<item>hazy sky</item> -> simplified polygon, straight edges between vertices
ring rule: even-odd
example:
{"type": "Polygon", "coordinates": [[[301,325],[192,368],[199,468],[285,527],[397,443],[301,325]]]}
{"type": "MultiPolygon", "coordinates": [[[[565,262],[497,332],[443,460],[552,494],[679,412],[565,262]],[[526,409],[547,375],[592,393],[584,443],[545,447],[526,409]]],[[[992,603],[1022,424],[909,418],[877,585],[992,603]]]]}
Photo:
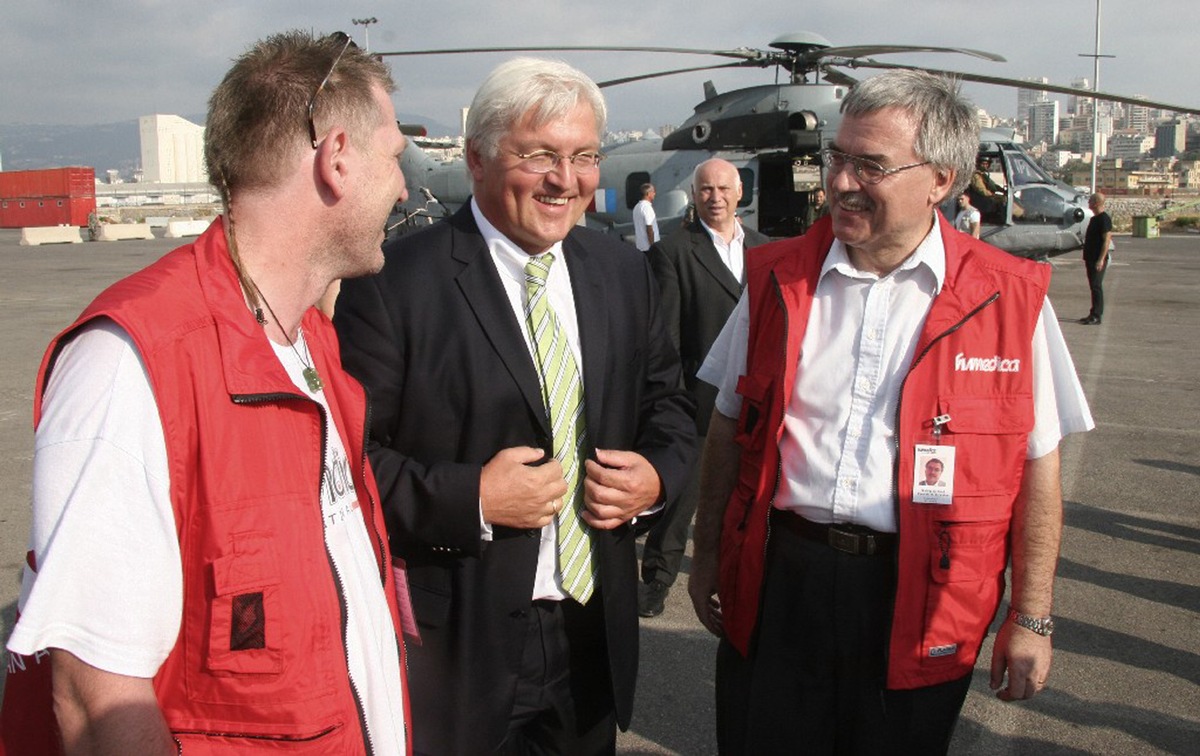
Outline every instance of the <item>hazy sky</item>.
{"type": "MultiPolygon", "coordinates": [[[[890,55],[879,59],[1012,77],[1045,76],[1058,85],[1092,73],[1092,60],[1078,55],[1094,50],[1096,0],[846,0],[804,3],[781,0],[674,1],[468,0],[316,2],[291,0],[176,2],[165,0],[5,0],[0,19],[0,123],[106,124],[152,113],[203,114],[208,95],[235,57],[259,36],[290,28],[349,32],[364,45],[363,27],[351,25],[352,18],[378,17],[369,30],[372,51],[507,45],[648,45],[711,49],[764,48],[779,35],[803,30],[820,34],[835,44],[917,44],[979,48],[1006,56],[1008,63],[991,63],[953,55],[890,55]]],[[[1200,6],[1198,0],[1102,0],[1101,52],[1118,56],[1101,62],[1101,89],[1200,107],[1200,6]]],[[[506,55],[389,57],[400,88],[394,99],[398,110],[454,126],[482,77],[506,55]]],[[[775,81],[770,68],[680,75],[607,89],[611,128],[642,128],[681,123],[701,98],[704,79],[712,79],[719,91],[775,81]]],[[[713,57],[621,53],[561,55],[599,81],[651,71],[723,62],[713,57]]],[[[980,105],[1001,116],[1015,114],[1015,92],[1002,88],[969,84],[965,90],[980,105]]]]}

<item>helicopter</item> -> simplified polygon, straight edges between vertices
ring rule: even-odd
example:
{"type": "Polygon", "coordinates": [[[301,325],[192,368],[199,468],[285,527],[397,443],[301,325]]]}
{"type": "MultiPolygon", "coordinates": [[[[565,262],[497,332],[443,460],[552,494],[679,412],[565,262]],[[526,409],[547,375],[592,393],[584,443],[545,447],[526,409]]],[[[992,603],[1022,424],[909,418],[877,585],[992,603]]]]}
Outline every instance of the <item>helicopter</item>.
{"type": "MultiPolygon", "coordinates": [[[[688,212],[693,171],[701,162],[716,156],[737,166],[744,190],[737,212],[745,224],[777,239],[803,233],[814,215],[816,190],[824,186],[820,151],[836,135],[842,99],[857,82],[845,69],[914,69],[987,84],[1024,88],[1032,85],[1018,80],[876,61],[872,56],[897,53],[952,53],[1003,63],[1001,55],[969,48],[898,45],[834,46],[819,34],[800,32],[777,37],[766,50],[743,47],[726,51],[660,47],[501,47],[383,52],[381,56],[485,53],[597,51],[674,53],[732,58],[731,62],[654,72],[596,83],[603,88],[683,73],[726,68],[775,67],[788,81],[719,92],[706,81],[703,99],[679,127],[661,139],[647,139],[604,148],[599,187],[586,215],[586,225],[628,238],[632,236],[632,208],[641,198],[640,186],[649,182],[658,189],[654,205],[661,228],[675,228],[688,212]]],[[[989,197],[973,197],[973,204],[984,209],[980,236],[996,246],[1021,256],[1042,257],[1081,248],[1088,219],[1087,194],[1051,177],[1021,145],[1014,129],[985,129],[980,132],[979,162],[995,191],[989,197]]],[[[416,147],[405,151],[401,165],[410,187],[418,189],[398,211],[397,228],[444,217],[470,198],[471,188],[464,161],[440,162],[416,147]]],[[[1163,108],[1183,113],[1200,113],[1192,108],[1047,84],[1036,84],[1039,90],[1163,108]]],[[[953,219],[957,198],[948,198],[941,210],[953,219]]]]}

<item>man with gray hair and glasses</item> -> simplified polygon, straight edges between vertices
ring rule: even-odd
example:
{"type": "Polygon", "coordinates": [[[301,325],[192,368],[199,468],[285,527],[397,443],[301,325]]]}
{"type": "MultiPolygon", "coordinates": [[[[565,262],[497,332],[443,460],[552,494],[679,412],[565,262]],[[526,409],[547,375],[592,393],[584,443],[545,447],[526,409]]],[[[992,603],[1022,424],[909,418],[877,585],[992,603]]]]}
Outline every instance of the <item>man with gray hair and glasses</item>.
{"type": "Polygon", "coordinates": [[[381,275],[344,283],[335,318],[346,368],[366,384],[372,396],[371,456],[383,495],[393,549],[407,564],[420,641],[409,654],[416,753],[427,754],[613,754],[616,728],[629,725],[637,672],[638,634],[634,518],[677,497],[687,483],[695,445],[692,403],[681,389],[679,362],[664,323],[653,273],[645,256],[618,239],[577,226],[597,187],[606,108],[598,87],[582,73],[562,63],[523,58],[503,63],[484,80],[470,108],[466,131],[467,167],[473,183],[473,199],[450,219],[388,244],[381,275]]]}
{"type": "Polygon", "coordinates": [[[921,72],[897,71],[863,81],[844,99],[838,133],[822,154],[830,212],[802,237],[764,246],[747,259],[746,291],[699,374],[720,389],[706,443],[689,591],[700,622],[721,638],[717,662],[718,740],[722,754],[946,753],[985,633],[1002,601],[1006,563],[1012,563],[1011,603],[993,646],[991,686],[1002,700],[1030,699],[1045,686],[1051,663],[1052,593],[1062,515],[1057,446],[1064,435],[1092,427],[1092,420],[1047,295],[1050,267],[1018,259],[955,230],[935,209],[948,196],[956,196],[970,176],[978,138],[973,109],[950,80],[921,72]],[[943,462],[942,487],[925,486],[917,462],[935,456],[943,462]]]}

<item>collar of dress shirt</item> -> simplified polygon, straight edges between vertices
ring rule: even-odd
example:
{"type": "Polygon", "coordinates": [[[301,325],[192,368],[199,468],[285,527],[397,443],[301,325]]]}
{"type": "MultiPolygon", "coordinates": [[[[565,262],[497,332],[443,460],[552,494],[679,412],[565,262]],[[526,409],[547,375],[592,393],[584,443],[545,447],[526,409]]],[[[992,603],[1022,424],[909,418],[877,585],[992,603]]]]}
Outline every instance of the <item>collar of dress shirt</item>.
{"type": "Polygon", "coordinates": [[[744,238],[744,231],[740,222],[735,220],[735,231],[730,242],[726,242],[722,236],[716,231],[707,225],[703,220],[698,218],[699,223],[708,233],[716,245],[726,247],[730,246],[735,241],[742,241],[744,238]]]}
{"type": "MultiPolygon", "coordinates": [[[[497,263],[502,273],[522,282],[524,281],[524,268],[530,258],[529,254],[520,248],[492,225],[482,213],[472,196],[470,204],[474,218],[482,236],[493,258],[497,263]]],[[[560,240],[545,251],[554,254],[556,261],[563,261],[562,244],[560,240]]]]}
{"type": "MultiPolygon", "coordinates": [[[[939,293],[943,285],[945,276],[945,248],[939,224],[935,216],[931,230],[913,252],[889,276],[902,271],[914,270],[920,266],[927,268],[933,276],[935,281],[934,294],[939,293]]],[[[819,279],[823,279],[828,272],[835,270],[846,276],[856,278],[872,278],[876,275],[858,270],[849,259],[846,245],[840,240],[835,238],[821,268],[819,279]]]]}

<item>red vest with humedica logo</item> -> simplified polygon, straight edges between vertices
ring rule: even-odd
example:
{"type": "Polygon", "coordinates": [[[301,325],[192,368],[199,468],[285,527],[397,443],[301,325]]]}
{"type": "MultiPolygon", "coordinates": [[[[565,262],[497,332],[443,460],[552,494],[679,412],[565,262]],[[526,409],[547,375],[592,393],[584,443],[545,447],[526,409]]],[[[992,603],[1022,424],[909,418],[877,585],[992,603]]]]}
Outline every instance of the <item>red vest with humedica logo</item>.
{"type": "MultiPolygon", "coordinates": [[[[895,689],[921,687],[955,679],[970,672],[1003,593],[1013,505],[1021,485],[1028,436],[1034,425],[1031,340],[1049,281],[1050,267],[1016,258],[955,230],[938,214],[946,255],[946,279],[925,320],[909,371],[903,381],[895,427],[895,503],[899,537],[898,566],[888,653],[887,687],[895,689]],[[934,417],[949,416],[939,438],[956,448],[952,505],[913,503],[916,443],[930,443],[934,417]]],[[[747,654],[758,616],[771,509],[782,472],[779,452],[784,416],[797,376],[802,342],[821,266],[833,242],[831,222],[826,217],[803,236],[754,249],[747,257],[747,292],[750,315],[747,371],[737,385],[744,404],[736,427],[741,469],[724,515],[720,553],[720,592],[726,637],[743,655],[747,654]]]]}
{"type": "MultiPolygon", "coordinates": [[[[336,337],[327,318],[310,307],[301,324],[332,412],[327,418],[319,404],[297,391],[245,305],[218,219],[202,237],[103,292],[64,335],[97,317],[109,317],[131,335],[146,366],[163,425],[183,571],[183,615],[179,639],[152,682],[164,717],[184,754],[229,754],[251,752],[365,754],[364,727],[351,689],[343,641],[342,600],[324,538],[320,493],[326,426],[335,423],[354,471],[354,483],[397,634],[400,623],[380,498],[363,449],[367,410],[364,388],[341,369],[336,337]]],[[[11,753],[22,753],[18,722],[5,711],[3,742],[11,753]]],[[[62,335],[49,348],[38,380],[44,388],[62,335]]],[[[35,424],[41,409],[41,388],[35,401],[35,424]]]]}

